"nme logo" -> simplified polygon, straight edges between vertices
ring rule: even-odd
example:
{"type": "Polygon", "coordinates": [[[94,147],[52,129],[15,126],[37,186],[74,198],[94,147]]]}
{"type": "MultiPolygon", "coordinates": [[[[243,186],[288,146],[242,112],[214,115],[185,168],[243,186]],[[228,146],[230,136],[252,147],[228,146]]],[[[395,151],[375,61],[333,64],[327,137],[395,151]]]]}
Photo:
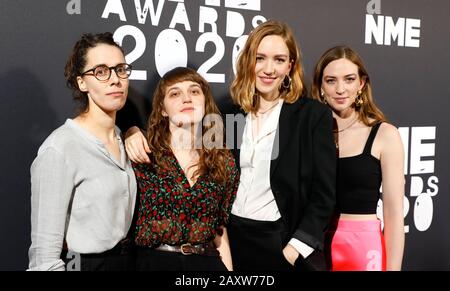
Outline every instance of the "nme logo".
{"type": "MultiPolygon", "coordinates": [[[[439,190],[438,184],[439,180],[435,173],[435,151],[436,127],[432,126],[424,127],[398,128],[405,148],[405,174],[409,174],[409,198],[404,200],[404,211],[405,217],[412,211],[414,225],[417,230],[422,231],[426,231],[431,225],[433,218],[433,198],[438,194],[439,190]],[[407,158],[409,155],[409,164],[407,158]],[[409,145],[409,153],[407,150],[409,145]]],[[[405,224],[405,232],[408,232],[409,227],[405,224]]]]}
{"type": "Polygon", "coordinates": [[[396,43],[397,46],[406,47],[420,47],[420,31],[421,19],[405,18],[400,17],[395,21],[393,17],[389,16],[375,15],[381,13],[381,0],[372,0],[367,5],[367,9],[365,31],[365,44],[372,44],[373,39],[377,45],[384,45],[389,46],[396,43]]]}

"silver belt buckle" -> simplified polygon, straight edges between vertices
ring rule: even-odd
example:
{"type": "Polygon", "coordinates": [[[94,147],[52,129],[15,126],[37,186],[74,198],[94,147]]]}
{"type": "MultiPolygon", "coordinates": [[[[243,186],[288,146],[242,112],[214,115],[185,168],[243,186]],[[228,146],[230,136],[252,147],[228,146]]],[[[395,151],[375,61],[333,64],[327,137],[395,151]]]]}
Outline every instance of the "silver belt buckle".
{"type": "Polygon", "coordinates": [[[186,252],[184,251],[184,247],[191,247],[191,244],[189,243],[184,243],[186,244],[182,244],[180,247],[180,250],[183,255],[192,255],[192,252],[186,252]]]}

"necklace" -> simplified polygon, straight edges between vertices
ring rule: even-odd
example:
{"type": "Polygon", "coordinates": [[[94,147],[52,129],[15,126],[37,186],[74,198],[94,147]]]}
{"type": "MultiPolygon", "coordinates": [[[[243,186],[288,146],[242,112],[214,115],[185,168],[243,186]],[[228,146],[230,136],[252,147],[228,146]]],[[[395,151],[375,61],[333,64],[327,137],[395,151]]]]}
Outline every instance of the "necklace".
{"type": "Polygon", "coordinates": [[[334,135],[334,139],[335,145],[337,150],[339,150],[339,144],[338,139],[339,141],[339,137],[338,133],[342,132],[351,127],[358,119],[357,115],[351,123],[350,121],[350,124],[344,128],[339,130],[333,130],[334,135]]]}
{"type": "Polygon", "coordinates": [[[342,129],[337,130],[333,130],[334,133],[338,133],[344,131],[352,126],[358,119],[356,116],[355,118],[349,125],[342,129]]]}
{"type": "Polygon", "coordinates": [[[275,104],[269,107],[269,108],[264,111],[257,111],[258,114],[264,114],[271,110],[272,109],[277,105],[278,105],[278,101],[276,102],[275,103],[275,104]]]}

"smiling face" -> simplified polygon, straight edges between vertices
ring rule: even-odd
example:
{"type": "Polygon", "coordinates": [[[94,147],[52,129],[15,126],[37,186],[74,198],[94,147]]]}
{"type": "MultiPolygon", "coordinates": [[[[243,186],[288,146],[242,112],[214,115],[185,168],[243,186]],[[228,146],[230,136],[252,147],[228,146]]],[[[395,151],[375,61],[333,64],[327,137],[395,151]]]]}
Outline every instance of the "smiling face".
{"type": "MultiPolygon", "coordinates": [[[[124,106],[128,94],[129,80],[125,79],[119,78],[114,70],[112,70],[109,80],[103,81],[97,80],[93,75],[89,74],[77,77],[78,85],[81,91],[87,93],[89,100],[89,108],[98,108],[108,114],[116,112],[124,106]]],[[[83,72],[91,69],[99,65],[105,65],[109,67],[113,67],[117,65],[125,62],[124,56],[120,49],[114,46],[106,44],[100,44],[88,50],[86,57],[86,65],[83,72]]]]}
{"type": "Polygon", "coordinates": [[[365,82],[360,77],[358,71],[358,66],[346,58],[341,58],[331,62],[324,68],[322,82],[321,90],[326,101],[333,110],[334,112],[343,113],[354,111],[353,106],[359,90],[363,89],[365,82]]]}
{"type": "Polygon", "coordinates": [[[162,116],[169,117],[170,122],[178,126],[181,124],[197,124],[201,122],[205,112],[205,97],[200,85],[198,83],[191,81],[182,81],[169,86],[165,89],[164,104],[164,108],[162,112],[162,116]]]}
{"type": "Polygon", "coordinates": [[[288,47],[282,37],[277,35],[268,35],[263,38],[260,43],[257,50],[255,70],[256,78],[256,88],[260,95],[267,100],[272,100],[278,97],[280,93],[279,90],[285,76],[289,74],[291,67],[291,65],[288,47]]]}

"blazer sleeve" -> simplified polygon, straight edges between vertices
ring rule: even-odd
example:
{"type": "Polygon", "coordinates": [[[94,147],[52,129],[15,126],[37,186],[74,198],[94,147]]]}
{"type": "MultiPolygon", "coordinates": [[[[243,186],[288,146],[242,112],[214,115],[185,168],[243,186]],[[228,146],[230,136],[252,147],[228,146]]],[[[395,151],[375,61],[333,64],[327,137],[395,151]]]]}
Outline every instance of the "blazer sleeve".
{"type": "Polygon", "coordinates": [[[311,181],[304,181],[311,184],[305,188],[311,192],[305,194],[310,198],[304,210],[304,214],[293,236],[294,237],[316,249],[323,250],[324,234],[327,228],[334,209],[336,200],[335,193],[336,171],[336,150],[332,131],[333,125],[333,118],[330,110],[326,108],[319,117],[317,122],[315,122],[311,132],[312,140],[311,144],[312,148],[303,154],[313,153],[310,159],[312,166],[311,181]]]}

